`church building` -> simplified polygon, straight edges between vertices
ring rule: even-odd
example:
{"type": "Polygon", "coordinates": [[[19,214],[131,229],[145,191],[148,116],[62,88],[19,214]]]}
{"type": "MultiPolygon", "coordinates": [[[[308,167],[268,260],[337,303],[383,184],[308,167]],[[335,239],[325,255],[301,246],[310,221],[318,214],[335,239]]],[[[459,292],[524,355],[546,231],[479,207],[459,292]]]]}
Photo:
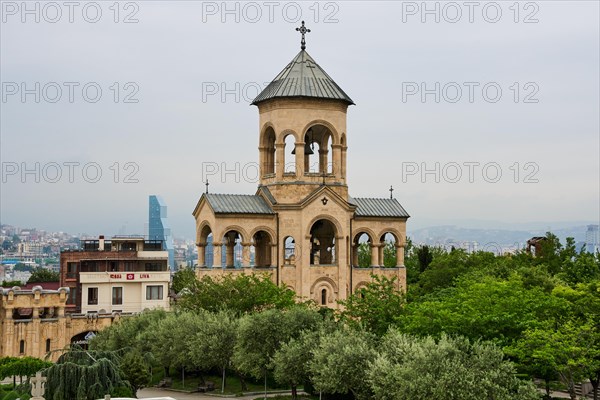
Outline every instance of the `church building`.
{"type": "Polygon", "coordinates": [[[259,112],[258,142],[259,158],[259,184],[255,195],[204,193],[193,211],[196,222],[196,243],[198,250],[197,278],[207,276],[218,277],[228,273],[268,274],[275,283],[292,289],[304,300],[311,299],[320,305],[337,309],[337,300],[343,300],[370,281],[373,275],[395,277],[399,290],[406,290],[406,271],[404,265],[404,248],[406,244],[406,221],[410,217],[396,198],[358,198],[350,196],[347,181],[347,152],[353,137],[346,124],[348,107],[355,104],[350,98],[306,51],[305,34],[311,31],[303,25],[296,29],[302,35],[301,50],[292,60],[253,101],[259,112]],[[364,259],[364,249],[370,252],[370,265],[359,265],[359,245],[364,259]]]}

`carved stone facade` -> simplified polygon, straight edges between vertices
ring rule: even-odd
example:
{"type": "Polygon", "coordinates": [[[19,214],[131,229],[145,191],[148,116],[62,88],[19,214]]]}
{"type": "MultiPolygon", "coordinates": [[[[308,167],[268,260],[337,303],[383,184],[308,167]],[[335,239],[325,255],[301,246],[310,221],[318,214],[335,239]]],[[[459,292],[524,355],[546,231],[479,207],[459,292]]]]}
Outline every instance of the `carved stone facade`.
{"type": "Polygon", "coordinates": [[[371,274],[397,278],[398,290],[406,289],[406,272],[404,266],[404,249],[406,242],[406,221],[410,217],[395,198],[352,198],[348,192],[346,171],[348,140],[346,119],[348,106],[354,103],[303,49],[253,102],[259,110],[258,142],[260,179],[256,195],[203,194],[193,212],[196,222],[196,241],[199,253],[197,275],[218,277],[230,273],[268,273],[275,283],[291,288],[303,299],[312,299],[324,306],[338,308],[336,300],[342,300],[371,280],[371,274]],[[358,246],[364,242],[371,250],[370,267],[358,267],[358,246]],[[384,265],[386,243],[397,251],[391,265],[384,265]]]}
{"type": "MultiPolygon", "coordinates": [[[[1,333],[0,352],[0,357],[11,356],[15,357],[28,356],[44,359],[49,352],[62,349],[74,342],[84,343],[86,335],[97,332],[107,327],[120,318],[118,314],[108,315],[72,315],[64,313],[70,288],[62,287],[57,290],[45,290],[38,286],[30,290],[22,290],[18,287],[0,290],[0,329],[1,333]]],[[[59,352],[50,353],[50,360],[54,361],[59,357],[59,352]]]]}

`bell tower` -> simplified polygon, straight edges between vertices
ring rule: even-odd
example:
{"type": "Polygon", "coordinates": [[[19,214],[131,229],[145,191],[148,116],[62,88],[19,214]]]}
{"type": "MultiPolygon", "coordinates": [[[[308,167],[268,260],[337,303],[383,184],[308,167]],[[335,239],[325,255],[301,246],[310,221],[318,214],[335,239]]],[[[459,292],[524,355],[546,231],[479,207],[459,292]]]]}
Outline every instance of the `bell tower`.
{"type": "Polygon", "coordinates": [[[259,108],[259,179],[260,185],[268,188],[278,203],[297,203],[321,186],[326,185],[345,199],[349,198],[346,180],[346,154],[347,150],[346,127],[347,107],[355,103],[314,60],[306,51],[305,34],[311,32],[303,24],[295,30],[301,33],[301,50],[291,61],[251,103],[259,108]]]}

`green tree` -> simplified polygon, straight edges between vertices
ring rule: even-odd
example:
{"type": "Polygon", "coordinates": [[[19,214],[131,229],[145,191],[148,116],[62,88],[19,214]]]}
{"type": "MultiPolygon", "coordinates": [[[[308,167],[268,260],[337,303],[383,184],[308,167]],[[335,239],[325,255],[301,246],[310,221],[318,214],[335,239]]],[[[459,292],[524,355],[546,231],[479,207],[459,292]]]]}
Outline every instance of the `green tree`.
{"type": "Polygon", "coordinates": [[[366,242],[359,244],[357,249],[358,255],[358,266],[361,267],[370,267],[371,265],[371,252],[374,250],[370,247],[370,243],[366,242]]]}
{"type": "Polygon", "coordinates": [[[137,396],[137,391],[145,387],[149,383],[151,376],[147,363],[138,351],[130,351],[125,354],[121,361],[121,372],[132,388],[136,398],[137,396]]]}
{"type": "Polygon", "coordinates": [[[27,357],[4,357],[0,359],[0,380],[4,379],[8,377],[13,377],[13,389],[16,385],[16,377],[30,376],[34,375],[39,371],[47,368],[53,364],[34,357],[25,356],[27,357]]]}
{"type": "Polygon", "coordinates": [[[186,368],[194,367],[193,359],[189,354],[189,348],[188,343],[190,335],[200,329],[203,320],[196,313],[188,312],[180,313],[168,313],[166,317],[157,321],[148,328],[144,337],[151,345],[152,352],[157,361],[164,367],[166,377],[171,366],[181,370],[183,379],[185,379],[185,372],[186,368]]]}
{"type": "Polygon", "coordinates": [[[144,355],[151,351],[151,342],[148,337],[158,322],[167,317],[167,312],[161,309],[150,310],[144,311],[135,317],[129,318],[123,318],[109,327],[100,331],[90,342],[90,348],[96,350],[111,351],[115,351],[123,349],[128,350],[136,350],[144,355]]]}
{"type": "Polygon", "coordinates": [[[190,268],[184,268],[179,270],[173,275],[172,288],[176,293],[180,293],[184,289],[193,287],[197,279],[194,270],[190,268]]]}
{"type": "Polygon", "coordinates": [[[374,399],[417,400],[474,400],[485,399],[508,400],[538,400],[539,396],[536,389],[530,382],[526,383],[515,378],[515,368],[511,363],[504,360],[504,355],[500,349],[490,344],[477,342],[471,343],[465,338],[451,338],[444,335],[437,341],[430,337],[418,338],[405,335],[396,330],[391,330],[384,338],[378,355],[369,365],[367,381],[372,389],[374,399]]]}
{"type": "Polygon", "coordinates": [[[598,395],[598,377],[600,373],[600,336],[596,320],[585,323],[570,321],[560,326],[554,330],[549,327],[538,328],[526,331],[522,340],[517,342],[512,353],[522,358],[530,358],[535,364],[544,365],[557,372],[561,380],[566,385],[572,400],[576,400],[575,384],[584,379],[590,379],[594,387],[594,395],[596,400],[598,395]]]}
{"type": "Polygon", "coordinates": [[[51,271],[47,269],[43,268],[38,268],[33,271],[27,283],[50,282],[60,282],[60,276],[58,272],[51,271]]]}
{"type": "Polygon", "coordinates": [[[419,268],[421,273],[425,272],[433,260],[433,254],[430,250],[429,245],[423,245],[417,249],[416,254],[418,260],[419,268]]]}
{"type": "Polygon", "coordinates": [[[386,241],[384,245],[383,254],[384,252],[384,266],[387,267],[396,267],[397,263],[397,251],[396,244],[392,241],[386,241]]]}
{"type": "Polygon", "coordinates": [[[79,348],[73,348],[61,355],[55,364],[49,367],[46,371],[47,380],[45,398],[51,400],[92,400],[103,398],[107,393],[111,393],[117,388],[126,385],[122,380],[119,365],[119,356],[114,352],[89,351],[79,348]]]}
{"type": "Polygon", "coordinates": [[[238,315],[272,308],[283,309],[295,306],[296,293],[284,287],[280,287],[273,283],[270,276],[266,274],[258,275],[251,275],[241,274],[234,276],[229,274],[217,280],[207,276],[200,280],[196,280],[189,290],[183,293],[177,304],[181,310],[196,311],[201,309],[214,312],[224,309],[232,311],[238,315]]]}
{"type": "Polygon", "coordinates": [[[237,335],[239,320],[231,311],[221,311],[217,313],[201,312],[200,317],[202,321],[198,326],[198,330],[190,334],[188,342],[189,354],[194,365],[202,370],[208,370],[214,368],[218,368],[221,372],[223,377],[222,384],[222,393],[226,385],[226,370],[230,367],[237,339],[237,335]]]}
{"type": "Polygon", "coordinates": [[[513,275],[508,281],[489,276],[476,279],[461,279],[455,288],[449,288],[415,302],[409,303],[397,320],[397,324],[404,332],[424,336],[431,335],[438,336],[443,333],[463,335],[473,340],[481,339],[493,341],[504,346],[510,345],[515,340],[519,339],[524,331],[544,325],[547,320],[558,320],[569,312],[570,306],[568,301],[546,292],[538,287],[526,288],[519,276],[513,275]]]}
{"type": "Polygon", "coordinates": [[[339,316],[347,323],[352,325],[355,324],[362,326],[369,331],[381,336],[387,331],[390,325],[394,324],[397,317],[401,314],[405,302],[403,293],[396,289],[397,284],[396,277],[390,278],[383,276],[372,275],[372,281],[365,286],[354,293],[346,300],[338,302],[344,307],[339,316]]]}
{"type": "Polygon", "coordinates": [[[352,329],[342,326],[338,330],[321,336],[319,343],[313,350],[309,368],[311,380],[316,390],[331,394],[346,394],[350,393],[357,399],[369,399],[372,395],[369,386],[365,382],[365,373],[376,356],[375,345],[375,338],[370,334],[364,331],[352,329]]]}
{"type": "Polygon", "coordinates": [[[241,371],[251,375],[258,379],[265,378],[265,391],[266,386],[267,371],[273,368],[272,362],[273,356],[282,344],[293,338],[299,337],[302,332],[317,329],[322,319],[317,311],[301,306],[297,306],[287,310],[270,309],[259,313],[247,315],[241,319],[238,331],[238,336],[233,359],[234,363],[241,371]]]}
{"type": "Polygon", "coordinates": [[[21,281],[15,280],[11,281],[2,281],[2,282],[1,286],[4,288],[11,288],[16,286],[19,287],[22,285],[21,281]]]}
{"type": "Polygon", "coordinates": [[[18,271],[32,271],[33,269],[34,268],[30,265],[28,265],[21,263],[17,263],[13,268],[13,270],[18,271]]]}
{"type": "Polygon", "coordinates": [[[288,342],[282,344],[280,348],[276,351],[272,359],[273,373],[275,379],[279,384],[290,386],[292,390],[292,400],[298,399],[297,388],[309,380],[309,366],[312,356],[312,351],[318,342],[318,331],[312,331],[310,332],[304,332],[298,339],[293,338],[288,342]]]}

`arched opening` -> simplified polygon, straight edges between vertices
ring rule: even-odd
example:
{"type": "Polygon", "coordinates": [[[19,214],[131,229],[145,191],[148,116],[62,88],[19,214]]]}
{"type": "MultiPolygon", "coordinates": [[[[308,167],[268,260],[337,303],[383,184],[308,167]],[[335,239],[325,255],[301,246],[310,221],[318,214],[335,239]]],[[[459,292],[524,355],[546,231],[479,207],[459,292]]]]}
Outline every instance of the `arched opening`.
{"type": "Polygon", "coordinates": [[[309,173],[316,174],[320,172],[319,156],[320,150],[320,145],[314,141],[310,146],[313,152],[312,154],[305,155],[305,171],[309,173]]]}
{"type": "Polygon", "coordinates": [[[73,336],[71,339],[71,346],[76,345],[84,349],[88,349],[88,344],[91,339],[96,336],[96,332],[92,331],[85,331],[73,336]]]}
{"type": "Polygon", "coordinates": [[[272,243],[270,235],[264,231],[257,231],[253,236],[252,240],[254,249],[254,265],[257,267],[270,267],[272,263],[271,262],[271,243],[272,243]]]}
{"type": "Polygon", "coordinates": [[[222,265],[231,268],[235,267],[240,268],[242,265],[242,237],[240,233],[234,230],[230,230],[223,236],[222,243],[222,265]]]}
{"type": "Polygon", "coordinates": [[[200,231],[198,235],[198,267],[211,267],[213,264],[213,237],[211,229],[208,225],[205,225],[200,231]]]}
{"type": "Polygon", "coordinates": [[[275,133],[272,127],[268,127],[265,131],[263,135],[262,145],[263,149],[263,175],[275,173],[276,158],[275,149],[275,142],[276,138],[275,133]]]}
{"type": "Polygon", "coordinates": [[[379,258],[384,261],[381,262],[382,266],[389,267],[395,267],[398,265],[397,252],[397,247],[398,241],[395,235],[390,232],[386,232],[381,236],[380,241],[383,245],[381,248],[379,258]]]}
{"type": "Polygon", "coordinates": [[[324,125],[319,124],[315,124],[308,129],[304,137],[305,144],[307,144],[305,154],[305,173],[320,174],[333,173],[333,164],[331,156],[333,153],[331,149],[333,142],[333,136],[329,128],[324,125]]]}
{"type": "Polygon", "coordinates": [[[324,164],[325,172],[329,174],[334,174],[332,158],[333,152],[333,141],[331,135],[329,135],[331,134],[327,135],[324,149],[328,150],[327,151],[327,152],[324,156],[324,164]]]}
{"type": "Polygon", "coordinates": [[[296,249],[294,237],[288,236],[284,238],[284,263],[287,264],[295,264],[296,256],[296,249]]]}
{"type": "Polygon", "coordinates": [[[368,267],[372,266],[372,250],[372,239],[368,233],[364,232],[360,232],[355,235],[353,243],[353,260],[352,264],[356,267],[368,267]]]}
{"type": "Polygon", "coordinates": [[[327,303],[327,291],[324,287],[321,291],[321,305],[326,305],[327,303]]]}
{"type": "Polygon", "coordinates": [[[296,171],[295,150],[295,136],[292,134],[287,134],[284,139],[284,174],[295,175],[296,171]]]}
{"type": "Polygon", "coordinates": [[[310,264],[313,265],[331,265],[336,264],[336,230],[333,223],[325,219],[320,219],[313,224],[310,231],[311,240],[310,241],[311,245],[310,264]]]}

